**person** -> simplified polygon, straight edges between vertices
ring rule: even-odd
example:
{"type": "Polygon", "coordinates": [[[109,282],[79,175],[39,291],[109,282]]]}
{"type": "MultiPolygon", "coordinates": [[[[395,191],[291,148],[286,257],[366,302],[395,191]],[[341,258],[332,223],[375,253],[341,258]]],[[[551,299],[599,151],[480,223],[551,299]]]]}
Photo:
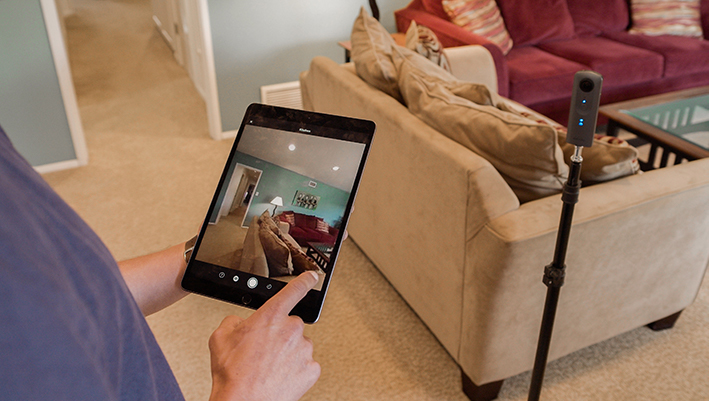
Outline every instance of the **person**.
{"type": "MultiPolygon", "coordinates": [[[[185,267],[183,243],[157,253],[117,263],[95,233],[49,186],[17,152],[0,126],[0,322],[0,384],[3,399],[44,400],[178,400],[183,398],[177,382],[144,317],[182,299],[187,294],[179,285],[185,267]]],[[[300,398],[318,379],[321,367],[313,359],[313,342],[304,336],[302,319],[288,315],[291,309],[317,282],[315,275],[306,272],[295,279],[246,320],[236,316],[227,316],[209,339],[212,376],[211,400],[294,400],[300,398]]]]}

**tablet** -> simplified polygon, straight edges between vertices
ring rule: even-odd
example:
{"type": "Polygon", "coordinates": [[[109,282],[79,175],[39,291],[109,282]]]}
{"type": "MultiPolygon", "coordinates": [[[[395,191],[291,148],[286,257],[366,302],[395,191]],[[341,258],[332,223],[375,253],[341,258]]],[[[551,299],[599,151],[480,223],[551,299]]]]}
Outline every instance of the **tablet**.
{"type": "Polygon", "coordinates": [[[308,269],[319,273],[319,282],[291,312],[309,324],[318,320],[341,247],[359,183],[375,130],[375,125],[372,121],[258,104],[253,104],[248,107],[192,252],[182,282],[182,287],[191,292],[256,309],[262,305],[299,274],[308,269]]]}

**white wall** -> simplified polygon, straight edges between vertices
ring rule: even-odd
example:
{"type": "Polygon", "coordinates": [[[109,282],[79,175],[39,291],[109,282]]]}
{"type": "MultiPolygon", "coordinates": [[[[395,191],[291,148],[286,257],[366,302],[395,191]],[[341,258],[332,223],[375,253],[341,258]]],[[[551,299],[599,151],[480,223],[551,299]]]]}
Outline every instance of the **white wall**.
{"type": "MultiPolygon", "coordinates": [[[[260,101],[260,86],[278,83],[296,81],[301,71],[307,70],[311,59],[320,55],[329,57],[338,62],[344,62],[344,51],[336,42],[349,39],[352,25],[362,5],[370,12],[368,2],[364,0],[267,0],[255,1],[207,0],[209,33],[211,38],[217,93],[221,131],[226,132],[238,129],[242,117],[249,104],[260,101]]],[[[382,23],[391,33],[395,31],[393,11],[405,7],[409,0],[378,0],[382,23]]]]}

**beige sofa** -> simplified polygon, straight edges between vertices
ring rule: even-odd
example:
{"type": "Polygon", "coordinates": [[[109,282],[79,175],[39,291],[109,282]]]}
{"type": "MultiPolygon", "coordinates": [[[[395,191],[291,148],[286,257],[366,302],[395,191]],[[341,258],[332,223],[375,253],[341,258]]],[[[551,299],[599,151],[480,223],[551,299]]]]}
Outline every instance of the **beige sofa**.
{"type": "MultiPolygon", "coordinates": [[[[319,56],[301,76],[301,89],[306,109],[369,119],[377,123],[377,131],[348,229],[351,237],[391,283],[461,367],[466,394],[472,399],[494,399],[504,379],[532,369],[546,291],[542,279],[544,266],[551,262],[562,203],[559,194],[521,204],[506,182],[488,161],[438,132],[411,114],[403,104],[359,79],[352,64],[341,65],[319,56]]],[[[583,188],[576,208],[567,259],[567,279],[562,291],[550,352],[550,360],[674,314],[693,304],[709,260],[709,158],[583,188]]],[[[489,54],[474,46],[457,49],[450,62],[454,74],[487,83],[494,89],[496,78],[489,54]],[[477,67],[473,69],[460,68],[456,59],[477,67]]]]}

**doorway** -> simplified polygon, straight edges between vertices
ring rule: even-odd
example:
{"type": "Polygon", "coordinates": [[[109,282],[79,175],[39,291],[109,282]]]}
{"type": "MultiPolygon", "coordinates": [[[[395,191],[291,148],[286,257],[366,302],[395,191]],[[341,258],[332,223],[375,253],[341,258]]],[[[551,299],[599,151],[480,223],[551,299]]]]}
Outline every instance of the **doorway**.
{"type": "Polygon", "coordinates": [[[218,223],[220,218],[227,216],[238,220],[241,227],[248,227],[248,222],[244,221],[252,202],[258,187],[258,185],[263,171],[241,164],[237,163],[233,173],[218,215],[214,224],[218,223]]]}

